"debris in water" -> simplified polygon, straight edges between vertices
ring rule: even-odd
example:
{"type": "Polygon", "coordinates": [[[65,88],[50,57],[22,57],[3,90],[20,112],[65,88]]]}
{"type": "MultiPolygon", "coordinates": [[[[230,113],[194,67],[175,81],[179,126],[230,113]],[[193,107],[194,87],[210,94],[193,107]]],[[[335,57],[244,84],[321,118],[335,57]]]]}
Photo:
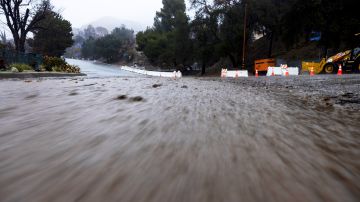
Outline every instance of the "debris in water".
{"type": "Polygon", "coordinates": [[[32,99],[38,96],[37,94],[32,94],[34,95],[30,95],[26,97],[24,98],[26,99],[32,99]]]}
{"type": "Polygon", "coordinates": [[[94,84],[90,84],[84,85],[84,87],[93,86],[97,84],[98,83],[92,83],[94,84]]]}
{"type": "Polygon", "coordinates": [[[155,84],[151,87],[156,88],[158,88],[162,86],[162,84],[155,84]]]}
{"type": "Polygon", "coordinates": [[[123,100],[127,99],[127,95],[121,95],[117,97],[116,100],[123,100]]]}
{"type": "Polygon", "coordinates": [[[140,96],[138,96],[130,98],[130,101],[133,102],[140,102],[144,100],[144,98],[140,96]]]}
{"type": "Polygon", "coordinates": [[[74,91],[75,92],[72,92],[68,95],[70,96],[74,96],[78,95],[78,93],[74,91]]]}

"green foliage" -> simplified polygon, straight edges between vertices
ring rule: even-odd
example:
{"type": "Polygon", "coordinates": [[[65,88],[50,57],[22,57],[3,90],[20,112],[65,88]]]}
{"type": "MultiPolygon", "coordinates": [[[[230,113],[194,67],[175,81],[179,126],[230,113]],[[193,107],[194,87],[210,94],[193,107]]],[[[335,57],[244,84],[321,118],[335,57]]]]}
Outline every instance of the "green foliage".
{"type": "Polygon", "coordinates": [[[30,66],[26,64],[20,63],[13,63],[15,64],[11,64],[10,67],[14,67],[20,72],[33,70],[34,69],[30,66]]]}
{"type": "Polygon", "coordinates": [[[47,71],[65,72],[68,73],[80,73],[80,68],[77,66],[71,65],[67,63],[64,59],[56,57],[50,57],[46,56],[45,58],[44,56],[44,61],[42,67],[43,68],[47,71]]]}
{"type": "Polygon", "coordinates": [[[131,55],[133,47],[134,47],[135,43],[134,35],[134,31],[126,28],[125,26],[120,28],[115,28],[110,34],[103,37],[100,37],[96,39],[92,37],[86,40],[82,46],[82,56],[89,59],[96,59],[103,60],[110,63],[115,62],[119,60],[129,60],[129,55],[131,55]]]}
{"type": "Polygon", "coordinates": [[[90,59],[94,59],[96,56],[96,48],[95,44],[96,40],[92,37],[88,39],[83,43],[81,51],[81,55],[85,58],[90,59]]]}
{"type": "Polygon", "coordinates": [[[149,58],[152,63],[161,66],[169,66],[176,67],[188,65],[191,61],[192,47],[191,41],[189,37],[190,33],[190,27],[188,23],[188,18],[185,12],[186,7],[185,6],[184,0],[163,0],[163,7],[160,12],[157,12],[155,18],[154,27],[146,30],[146,31],[137,33],[137,40],[138,50],[143,51],[145,55],[149,58]]]}
{"type": "Polygon", "coordinates": [[[192,26],[192,31],[195,37],[193,41],[194,48],[193,55],[196,61],[200,63],[202,71],[202,74],[205,74],[206,67],[214,63],[220,59],[219,54],[215,50],[219,43],[219,40],[212,34],[212,30],[216,26],[213,19],[208,17],[198,16],[192,21],[191,28],[192,26]]]}
{"type": "Polygon", "coordinates": [[[186,8],[184,0],[163,0],[162,3],[163,3],[163,7],[160,12],[157,12],[156,15],[154,22],[154,26],[157,31],[164,32],[169,32],[175,30],[179,28],[179,26],[184,25],[187,23],[188,19],[185,12],[186,8]]]}
{"type": "Polygon", "coordinates": [[[321,32],[322,36],[319,44],[327,48],[337,48],[342,45],[349,47],[357,46],[355,34],[360,32],[360,25],[359,10],[354,1],[350,0],[297,0],[291,8],[289,12],[287,12],[284,18],[284,41],[289,45],[295,44],[303,38],[307,39],[312,31],[316,31],[321,32]]]}
{"type": "Polygon", "coordinates": [[[66,48],[70,47],[73,43],[72,36],[73,36],[72,31],[71,24],[68,20],[63,19],[61,15],[52,11],[48,11],[44,20],[41,21],[38,26],[39,28],[34,31],[34,39],[29,41],[29,43],[32,47],[34,51],[48,56],[58,57],[62,56],[65,52],[66,48]]]}
{"type": "Polygon", "coordinates": [[[56,67],[61,67],[67,65],[66,61],[64,59],[56,57],[51,57],[45,56],[43,62],[43,67],[44,67],[46,71],[53,71],[53,68],[56,67]]]}
{"type": "Polygon", "coordinates": [[[105,58],[107,62],[114,62],[119,59],[120,55],[120,50],[122,46],[123,41],[118,39],[113,35],[108,35],[104,37],[97,40],[96,40],[95,44],[96,50],[96,55],[100,57],[104,57],[105,58]]]}

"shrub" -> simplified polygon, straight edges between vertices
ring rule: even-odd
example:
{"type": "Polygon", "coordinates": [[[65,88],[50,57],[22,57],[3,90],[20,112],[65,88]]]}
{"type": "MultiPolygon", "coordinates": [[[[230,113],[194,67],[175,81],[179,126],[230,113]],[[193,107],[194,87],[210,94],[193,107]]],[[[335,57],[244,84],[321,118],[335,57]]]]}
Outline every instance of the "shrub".
{"type": "Polygon", "coordinates": [[[14,67],[20,72],[22,72],[28,70],[32,70],[34,69],[30,66],[26,64],[20,63],[13,63],[15,64],[11,64],[10,67],[14,67]]]}
{"type": "Polygon", "coordinates": [[[56,67],[52,67],[52,70],[56,72],[62,72],[62,68],[58,66],[54,66],[56,67]]]}
{"type": "Polygon", "coordinates": [[[70,73],[80,73],[80,68],[76,66],[68,64],[64,59],[55,57],[44,57],[44,61],[42,67],[43,68],[47,71],[65,72],[70,73]]]}
{"type": "Polygon", "coordinates": [[[44,58],[43,65],[46,71],[53,71],[53,68],[56,67],[61,67],[67,65],[66,61],[64,59],[56,57],[49,57],[45,56],[44,58]]]}
{"type": "Polygon", "coordinates": [[[53,70],[57,72],[61,72],[74,73],[80,73],[80,68],[78,66],[66,64],[66,65],[61,66],[57,66],[53,67],[53,70]]]}

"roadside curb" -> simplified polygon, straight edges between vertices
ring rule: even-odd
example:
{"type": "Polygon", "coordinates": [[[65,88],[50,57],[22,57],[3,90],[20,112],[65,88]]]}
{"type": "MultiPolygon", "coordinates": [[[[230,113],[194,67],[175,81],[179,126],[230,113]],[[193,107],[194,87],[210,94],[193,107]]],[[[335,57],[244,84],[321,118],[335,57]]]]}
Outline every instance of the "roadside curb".
{"type": "Polygon", "coordinates": [[[0,79],[11,79],[16,78],[20,79],[33,78],[54,77],[74,77],[83,76],[87,76],[86,74],[80,73],[50,73],[46,72],[44,73],[40,72],[22,73],[14,73],[8,72],[10,73],[5,72],[5,73],[0,72],[0,79]]]}

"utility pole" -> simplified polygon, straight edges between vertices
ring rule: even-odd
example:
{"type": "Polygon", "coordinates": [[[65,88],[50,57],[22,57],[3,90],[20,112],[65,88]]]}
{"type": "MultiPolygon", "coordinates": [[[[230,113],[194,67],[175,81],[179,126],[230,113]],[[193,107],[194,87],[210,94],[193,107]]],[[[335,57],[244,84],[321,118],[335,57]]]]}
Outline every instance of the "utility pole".
{"type": "Polygon", "coordinates": [[[242,69],[245,69],[245,63],[246,47],[246,35],[247,19],[247,4],[245,1],[245,8],[244,23],[244,29],[243,44],[243,49],[242,64],[242,69]]]}

